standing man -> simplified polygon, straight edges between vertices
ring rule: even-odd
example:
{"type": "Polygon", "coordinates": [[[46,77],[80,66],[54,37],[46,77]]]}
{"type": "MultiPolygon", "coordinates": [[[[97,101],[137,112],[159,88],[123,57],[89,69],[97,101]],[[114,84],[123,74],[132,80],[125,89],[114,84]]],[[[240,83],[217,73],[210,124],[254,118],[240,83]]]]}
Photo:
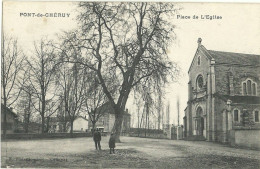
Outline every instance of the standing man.
{"type": "Polygon", "coordinates": [[[99,130],[97,128],[94,132],[93,138],[95,143],[96,150],[99,150],[97,149],[101,150],[101,145],[100,144],[101,138],[101,134],[99,130]]]}
{"type": "Polygon", "coordinates": [[[112,150],[114,154],[116,152],[114,151],[115,145],[115,137],[113,133],[112,132],[109,140],[109,141],[110,155],[112,152],[112,150]]]}

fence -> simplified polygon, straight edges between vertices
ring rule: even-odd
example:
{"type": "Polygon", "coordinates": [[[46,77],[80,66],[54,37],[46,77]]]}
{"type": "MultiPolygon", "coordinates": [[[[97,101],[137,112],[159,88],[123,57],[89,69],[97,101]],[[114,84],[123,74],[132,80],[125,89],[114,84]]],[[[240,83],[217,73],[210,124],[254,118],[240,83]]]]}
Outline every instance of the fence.
{"type": "MultiPolygon", "coordinates": [[[[52,138],[70,138],[71,136],[71,134],[69,133],[45,133],[41,134],[35,133],[15,133],[13,134],[8,134],[6,135],[6,139],[35,139],[52,138]]],[[[92,133],[73,133],[73,138],[82,137],[92,137],[92,133]]],[[[106,135],[106,133],[102,133],[102,135],[106,135]]],[[[2,138],[3,140],[3,135],[1,136],[2,138]]]]}
{"type": "Polygon", "coordinates": [[[164,130],[152,129],[136,128],[130,128],[130,130],[128,134],[129,136],[134,137],[142,137],[153,138],[157,138],[166,139],[167,138],[167,134],[162,131],[164,130]]]}

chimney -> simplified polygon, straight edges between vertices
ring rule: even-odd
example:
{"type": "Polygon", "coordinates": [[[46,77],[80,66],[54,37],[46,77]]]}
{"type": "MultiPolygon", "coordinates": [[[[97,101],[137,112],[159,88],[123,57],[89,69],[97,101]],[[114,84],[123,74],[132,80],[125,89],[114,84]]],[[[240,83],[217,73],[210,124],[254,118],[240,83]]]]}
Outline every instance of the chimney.
{"type": "Polygon", "coordinates": [[[200,38],[198,38],[198,41],[197,42],[199,47],[201,45],[202,39],[200,38]]]}

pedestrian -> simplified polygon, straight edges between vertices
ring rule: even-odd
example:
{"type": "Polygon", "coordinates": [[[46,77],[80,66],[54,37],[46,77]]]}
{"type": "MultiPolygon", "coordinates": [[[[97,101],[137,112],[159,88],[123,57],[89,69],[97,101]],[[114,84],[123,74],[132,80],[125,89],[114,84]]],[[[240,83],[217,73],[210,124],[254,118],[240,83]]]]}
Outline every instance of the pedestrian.
{"type": "Polygon", "coordinates": [[[101,134],[97,128],[95,131],[94,129],[93,139],[95,143],[96,150],[99,150],[97,149],[101,150],[101,145],[100,144],[101,138],[101,134]]]}
{"type": "Polygon", "coordinates": [[[116,152],[114,151],[115,145],[115,137],[113,133],[112,132],[109,140],[109,141],[110,155],[112,150],[114,154],[116,152]]]}

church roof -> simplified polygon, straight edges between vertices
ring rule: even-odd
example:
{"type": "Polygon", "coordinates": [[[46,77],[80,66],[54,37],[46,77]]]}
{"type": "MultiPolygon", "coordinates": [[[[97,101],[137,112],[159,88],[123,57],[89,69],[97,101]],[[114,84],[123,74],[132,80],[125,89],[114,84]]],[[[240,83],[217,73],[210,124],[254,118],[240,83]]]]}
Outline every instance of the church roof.
{"type": "Polygon", "coordinates": [[[260,66],[260,55],[249,54],[237,53],[225,52],[221,51],[207,50],[211,56],[215,59],[216,64],[224,64],[241,65],[245,65],[260,66]]]}
{"type": "Polygon", "coordinates": [[[221,99],[225,101],[230,100],[231,100],[233,104],[260,104],[260,97],[256,96],[232,96],[226,95],[214,94],[217,96],[221,99]]]}
{"type": "Polygon", "coordinates": [[[200,37],[198,40],[198,47],[196,51],[191,64],[188,71],[189,73],[194,61],[196,54],[197,56],[198,51],[200,51],[205,54],[206,57],[210,60],[215,60],[215,65],[237,66],[260,67],[260,55],[252,54],[236,53],[232,52],[228,52],[209,50],[207,49],[201,44],[202,40],[200,37]]]}

